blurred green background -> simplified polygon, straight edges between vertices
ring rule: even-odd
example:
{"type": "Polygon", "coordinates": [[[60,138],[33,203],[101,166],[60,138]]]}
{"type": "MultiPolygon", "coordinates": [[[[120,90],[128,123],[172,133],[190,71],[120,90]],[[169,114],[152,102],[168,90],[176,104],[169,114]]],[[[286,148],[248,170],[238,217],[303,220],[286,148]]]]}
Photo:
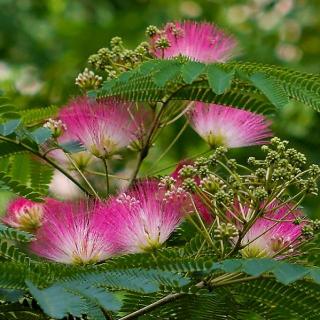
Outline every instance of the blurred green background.
{"type": "MultiPolygon", "coordinates": [[[[150,24],[161,25],[167,21],[185,19],[206,20],[217,24],[235,35],[241,44],[242,54],[237,59],[254,61],[285,66],[303,71],[316,73],[320,72],[320,0],[204,0],[194,1],[172,0],[35,0],[0,0],[0,88],[14,103],[22,108],[64,104],[73,96],[79,94],[74,82],[78,73],[84,70],[88,56],[102,47],[107,46],[110,38],[116,35],[122,36],[127,46],[132,47],[144,40],[144,30],[150,24]]],[[[275,133],[282,138],[290,139],[293,145],[306,154],[312,162],[320,163],[320,115],[310,109],[300,105],[293,104],[288,106],[273,119],[275,133]]],[[[205,149],[203,142],[188,128],[177,145],[159,164],[159,167],[176,161],[184,156],[194,154],[205,149]]],[[[170,142],[180,129],[181,122],[167,129],[165,137],[161,138],[149,158],[150,164],[170,142]]],[[[317,198],[306,202],[306,209],[311,216],[320,216],[320,203],[317,198]]],[[[238,156],[244,159],[253,149],[236,150],[238,156]]]]}

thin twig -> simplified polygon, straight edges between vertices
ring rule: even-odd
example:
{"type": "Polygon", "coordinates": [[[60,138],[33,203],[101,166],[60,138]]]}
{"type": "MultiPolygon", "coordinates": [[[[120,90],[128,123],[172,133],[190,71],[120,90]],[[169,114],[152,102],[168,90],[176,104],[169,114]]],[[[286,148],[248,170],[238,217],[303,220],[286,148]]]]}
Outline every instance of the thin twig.
{"type": "Polygon", "coordinates": [[[95,190],[91,184],[80,169],[72,158],[69,154],[65,153],[66,156],[73,166],[83,179],[94,195],[97,199],[101,200],[98,194],[95,190]]]}
{"type": "Polygon", "coordinates": [[[107,160],[106,158],[102,158],[102,160],[104,165],[105,171],[106,185],[107,193],[107,197],[109,194],[110,189],[109,178],[108,167],[107,160]]]}
{"type": "Polygon", "coordinates": [[[170,144],[160,156],[152,165],[149,170],[151,171],[162,158],[167,154],[177,141],[183,133],[188,126],[188,122],[186,121],[182,128],[181,128],[179,132],[170,144]]]}
{"type": "MultiPolygon", "coordinates": [[[[86,172],[90,174],[101,176],[105,177],[105,173],[103,172],[94,171],[89,169],[85,169],[86,172]]],[[[117,179],[122,180],[128,181],[130,179],[127,177],[122,177],[117,175],[109,174],[108,173],[109,178],[117,179]]]]}
{"type": "Polygon", "coordinates": [[[129,314],[119,319],[119,320],[123,320],[136,319],[140,316],[145,314],[159,307],[172,301],[180,298],[185,295],[187,294],[185,293],[176,293],[174,294],[170,294],[159,300],[147,306],[129,314]]]}
{"type": "Polygon", "coordinates": [[[91,196],[93,195],[87,190],[71,175],[64,169],[57,164],[52,160],[44,155],[43,155],[32,149],[32,148],[25,144],[19,141],[14,140],[1,136],[0,135],[0,140],[2,140],[23,147],[23,148],[39,158],[43,160],[59,171],[63,174],[76,185],[77,185],[79,189],[83,191],[86,195],[91,196]]]}

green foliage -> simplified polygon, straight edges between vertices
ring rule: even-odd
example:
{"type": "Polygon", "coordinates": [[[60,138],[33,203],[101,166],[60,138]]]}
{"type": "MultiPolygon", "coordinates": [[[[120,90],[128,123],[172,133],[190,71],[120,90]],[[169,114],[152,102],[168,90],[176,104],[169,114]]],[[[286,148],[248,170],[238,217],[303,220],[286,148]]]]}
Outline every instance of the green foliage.
{"type": "Polygon", "coordinates": [[[32,188],[26,185],[21,183],[18,181],[13,179],[4,172],[0,171],[0,180],[4,185],[6,187],[11,191],[18,195],[34,201],[42,201],[42,195],[38,192],[36,191],[32,188]]]}
{"type": "Polygon", "coordinates": [[[200,76],[203,72],[205,68],[205,65],[201,63],[194,61],[190,61],[181,67],[181,74],[182,78],[185,83],[190,84],[200,76]]]}
{"type": "Polygon", "coordinates": [[[239,311],[239,315],[242,315],[241,319],[248,319],[248,315],[252,312],[266,319],[284,320],[287,319],[293,320],[294,319],[318,319],[319,310],[319,285],[311,283],[299,281],[292,285],[286,286],[276,282],[272,279],[265,279],[263,280],[256,280],[238,285],[231,286],[230,289],[241,306],[239,311]]]}
{"type": "Polygon", "coordinates": [[[22,242],[30,242],[33,237],[33,235],[27,232],[8,227],[4,225],[0,224],[0,238],[10,240],[22,242]]]}
{"type": "Polygon", "coordinates": [[[282,87],[281,83],[274,78],[268,77],[264,74],[260,73],[256,73],[250,76],[250,80],[253,84],[256,87],[264,93],[270,100],[273,104],[279,108],[280,108],[288,104],[289,102],[288,96],[287,96],[285,91],[282,87]]]}
{"type": "Polygon", "coordinates": [[[47,128],[43,127],[40,127],[31,132],[31,136],[33,140],[34,141],[39,145],[43,144],[44,143],[50,138],[51,138],[52,134],[51,130],[47,128]]]}
{"type": "Polygon", "coordinates": [[[1,122],[3,122],[8,119],[14,119],[19,118],[19,115],[15,107],[15,106],[8,102],[8,98],[2,97],[0,95],[0,118],[1,122]]]}
{"type": "MultiPolygon", "coordinates": [[[[304,259],[307,265],[271,259],[234,259],[239,255],[230,255],[230,259],[222,260],[214,251],[215,244],[208,243],[202,235],[196,235],[186,245],[179,235],[169,243],[175,246],[146,253],[120,256],[92,266],[67,266],[43,261],[29,254],[28,243],[33,240],[31,235],[0,225],[0,297],[6,301],[0,307],[0,319],[56,318],[62,319],[70,316],[101,320],[130,314],[140,308],[146,308],[139,319],[247,319],[252,316],[258,316],[268,319],[315,319],[319,312],[320,270],[318,266],[319,255],[304,259]],[[40,306],[31,305],[23,306],[18,301],[25,295],[40,306]]],[[[173,101],[200,101],[231,106],[264,114],[273,114],[292,101],[299,101],[319,111],[320,77],[277,67],[252,63],[229,62],[224,64],[205,64],[180,58],[169,60],[149,60],[135,69],[122,73],[118,78],[104,82],[102,88],[89,94],[97,98],[115,96],[136,102],[151,102],[157,111],[156,101],[175,109],[173,101]]],[[[44,148],[54,142],[51,131],[41,126],[47,118],[55,116],[59,108],[53,107],[25,110],[20,110],[5,103],[0,108],[0,155],[3,159],[0,175],[1,186],[19,195],[35,201],[40,201],[47,195],[53,172],[51,167],[35,160],[35,156],[46,160],[44,148]]],[[[75,141],[59,145],[66,153],[74,153],[85,150],[81,144],[75,141]]],[[[308,249],[308,254],[320,246],[316,243],[308,249]]],[[[247,175],[246,182],[251,182],[247,175]]]]}
{"type": "Polygon", "coordinates": [[[48,317],[38,310],[36,310],[32,309],[32,306],[26,305],[28,303],[21,304],[23,303],[15,302],[17,303],[5,304],[0,305],[0,320],[44,320],[48,319],[48,317]]]}
{"type": "Polygon", "coordinates": [[[58,111],[58,107],[56,106],[48,106],[50,107],[37,108],[24,110],[20,112],[21,117],[24,124],[29,125],[37,125],[37,124],[45,122],[47,119],[56,117],[58,111]]]}
{"type": "Polygon", "coordinates": [[[84,314],[87,314],[91,319],[98,320],[104,320],[105,318],[103,310],[116,311],[120,308],[121,305],[115,294],[109,292],[105,289],[97,287],[93,287],[88,283],[79,283],[71,282],[57,283],[50,287],[42,290],[40,290],[30,281],[26,281],[26,282],[31,293],[37,300],[40,306],[46,314],[57,319],[61,319],[70,314],[79,317],[84,314]]]}
{"type": "Polygon", "coordinates": [[[234,70],[229,71],[225,71],[218,66],[216,65],[211,65],[207,67],[208,73],[207,72],[208,82],[213,92],[219,95],[230,89],[232,81],[234,77],[234,70]]]}
{"type": "Polygon", "coordinates": [[[31,164],[30,179],[31,187],[35,190],[43,195],[47,195],[48,194],[49,186],[53,176],[53,168],[49,166],[42,163],[40,163],[36,161],[32,161],[31,164]]]}
{"type": "Polygon", "coordinates": [[[262,113],[270,113],[288,104],[289,100],[297,100],[318,110],[318,100],[317,91],[320,84],[319,77],[288,70],[284,68],[254,64],[233,62],[222,64],[214,64],[206,66],[199,63],[175,60],[151,61],[143,64],[135,70],[123,73],[121,77],[105,82],[101,90],[97,92],[97,96],[120,96],[131,101],[159,101],[168,94],[172,100],[195,100],[214,103],[219,103],[262,113]]]}
{"type": "Polygon", "coordinates": [[[1,142],[0,145],[0,158],[4,157],[8,157],[15,154],[22,153],[26,152],[26,150],[22,147],[18,145],[10,143],[11,142],[1,142]]]}
{"type": "Polygon", "coordinates": [[[59,144],[59,147],[64,151],[67,153],[75,153],[80,152],[86,150],[82,144],[80,142],[76,141],[70,141],[68,142],[59,144]]]}
{"type": "Polygon", "coordinates": [[[10,120],[2,124],[0,124],[0,135],[5,136],[7,136],[11,134],[17,129],[21,122],[21,120],[19,119],[12,119],[14,120],[10,120]]]}

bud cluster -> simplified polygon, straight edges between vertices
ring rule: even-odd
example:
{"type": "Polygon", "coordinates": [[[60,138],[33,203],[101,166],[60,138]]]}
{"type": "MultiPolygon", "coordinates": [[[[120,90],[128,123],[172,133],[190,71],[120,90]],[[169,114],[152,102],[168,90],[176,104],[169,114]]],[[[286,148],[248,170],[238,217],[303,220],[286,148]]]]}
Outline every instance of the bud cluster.
{"type": "Polygon", "coordinates": [[[80,88],[84,90],[95,89],[99,88],[102,82],[102,77],[97,75],[92,71],[91,71],[87,68],[85,68],[83,72],[78,74],[78,75],[75,81],[75,84],[79,86],[80,88]]]}
{"type": "Polygon", "coordinates": [[[146,60],[149,54],[149,44],[145,42],[140,43],[135,49],[131,50],[124,47],[122,39],[119,37],[113,37],[110,42],[110,48],[107,47],[99,49],[97,53],[90,56],[88,62],[97,70],[102,71],[107,73],[107,79],[112,79],[118,77],[122,72],[133,69],[139,64],[146,60]]]}

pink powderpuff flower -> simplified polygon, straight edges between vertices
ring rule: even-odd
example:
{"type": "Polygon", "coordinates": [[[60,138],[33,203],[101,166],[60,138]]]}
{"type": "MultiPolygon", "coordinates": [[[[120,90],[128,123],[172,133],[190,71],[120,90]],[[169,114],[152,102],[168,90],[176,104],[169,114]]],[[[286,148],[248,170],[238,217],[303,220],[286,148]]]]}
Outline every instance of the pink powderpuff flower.
{"type": "Polygon", "coordinates": [[[275,201],[266,207],[264,215],[256,220],[256,221],[242,239],[241,244],[244,248],[240,251],[244,257],[276,257],[277,259],[281,259],[294,251],[301,242],[300,237],[302,234],[302,229],[306,222],[296,223],[297,219],[302,219],[302,212],[298,209],[294,209],[292,204],[282,204],[277,201],[275,201]]]}
{"type": "Polygon", "coordinates": [[[85,146],[87,150],[95,156],[100,158],[109,156],[128,146],[134,141],[140,138],[137,135],[141,134],[140,125],[140,120],[135,119],[133,113],[133,105],[129,103],[113,99],[91,100],[85,97],[82,97],[70,102],[68,106],[64,107],[60,112],[59,117],[66,125],[67,131],[69,136],[75,137],[85,146]]]}
{"type": "MultiPolygon", "coordinates": [[[[30,200],[23,198],[18,198],[9,203],[6,215],[2,219],[3,222],[9,226],[15,228],[32,233],[36,231],[42,224],[44,216],[44,208],[47,203],[42,203],[34,202],[30,200]]],[[[47,200],[47,202],[51,200],[47,200]]]]}
{"type": "Polygon", "coordinates": [[[179,56],[184,56],[197,61],[206,63],[219,62],[225,62],[233,55],[237,46],[236,40],[231,36],[226,35],[225,33],[214,25],[209,23],[200,23],[189,21],[178,23],[180,22],[171,23],[167,23],[163,29],[151,36],[151,53],[158,58],[166,59],[179,56]]]}
{"type": "Polygon", "coordinates": [[[179,226],[183,219],[184,215],[179,208],[179,201],[166,201],[161,190],[159,192],[158,184],[154,181],[147,181],[136,186],[126,193],[122,193],[117,197],[113,198],[104,206],[100,207],[100,215],[106,217],[106,230],[110,230],[109,234],[113,231],[113,242],[120,251],[126,253],[133,253],[151,251],[161,246],[169,237],[174,230],[179,226]]]}
{"type": "Polygon", "coordinates": [[[212,147],[223,146],[230,148],[235,148],[266,143],[266,139],[272,136],[270,129],[271,122],[266,119],[263,115],[256,114],[252,112],[231,107],[214,104],[208,104],[200,102],[196,102],[188,114],[189,121],[194,130],[212,147]]]}
{"type": "Polygon", "coordinates": [[[30,250],[34,253],[40,256],[56,262],[68,264],[84,264],[95,263],[109,258],[114,252],[112,244],[108,240],[104,227],[104,219],[99,215],[95,214],[96,205],[91,205],[83,201],[78,203],[65,202],[67,203],[58,202],[53,205],[46,208],[46,220],[36,234],[36,239],[31,243],[30,250]]]}

